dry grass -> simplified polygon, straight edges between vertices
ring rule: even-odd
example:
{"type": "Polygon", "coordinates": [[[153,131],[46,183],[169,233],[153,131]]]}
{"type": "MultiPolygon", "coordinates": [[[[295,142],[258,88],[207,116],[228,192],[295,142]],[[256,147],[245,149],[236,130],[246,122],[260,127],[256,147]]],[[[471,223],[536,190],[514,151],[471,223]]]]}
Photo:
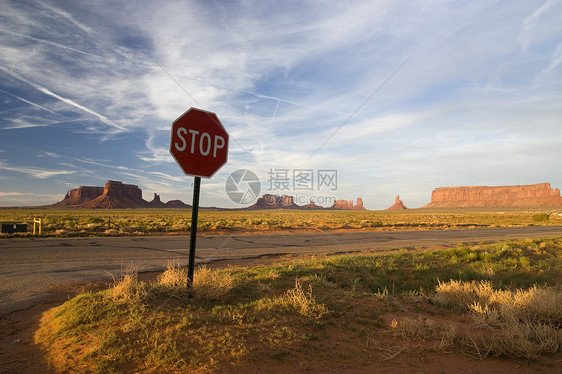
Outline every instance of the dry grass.
{"type": "Polygon", "coordinates": [[[121,277],[117,278],[114,277],[114,281],[108,290],[108,295],[112,300],[120,302],[139,301],[144,297],[142,290],[138,286],[138,275],[136,271],[129,269],[121,277]]]}
{"type": "Polygon", "coordinates": [[[157,284],[166,287],[177,289],[187,288],[187,280],[188,274],[187,269],[179,267],[179,266],[172,262],[173,263],[168,263],[167,267],[165,271],[158,275],[157,280],[157,284]]]}
{"type": "Polygon", "coordinates": [[[406,318],[400,321],[394,319],[390,325],[394,334],[406,342],[410,342],[415,343],[432,341],[435,343],[428,345],[424,345],[431,350],[438,352],[448,352],[453,349],[458,338],[457,329],[454,324],[444,325],[439,323],[431,319],[427,318],[418,317],[416,318],[406,318]]]}
{"type": "Polygon", "coordinates": [[[238,372],[238,365],[271,364],[286,372],[315,367],[318,372],[366,371],[363,364],[392,365],[396,361],[423,360],[427,354],[454,352],[481,359],[490,356],[531,359],[540,358],[535,362],[560,362],[562,341],[559,330],[561,323],[561,288],[533,286],[537,284],[559,284],[562,274],[560,260],[562,253],[561,239],[520,241],[428,252],[400,251],[382,254],[349,255],[241,268],[211,270],[205,266],[196,270],[191,299],[187,297],[187,270],[172,263],[153,283],[140,282],[132,270],[116,280],[108,290],[83,293],[45,314],[35,340],[61,372],[134,372],[210,372],[216,368],[218,372],[238,372]],[[469,282],[479,277],[476,269],[494,266],[494,273],[488,281],[469,282]],[[514,258],[529,257],[528,266],[522,270],[514,258]],[[507,290],[496,287],[507,284],[523,288],[507,290]],[[437,278],[458,280],[438,283],[437,278]],[[455,305],[456,310],[442,305],[455,305]]]}
{"type": "Polygon", "coordinates": [[[418,317],[419,318],[408,318],[404,319],[399,322],[395,320],[392,321],[391,326],[394,330],[395,334],[406,340],[412,339],[416,341],[425,341],[434,338],[439,328],[436,322],[430,319],[418,317]]]}
{"type": "Polygon", "coordinates": [[[212,301],[216,301],[221,300],[226,297],[231,290],[236,286],[236,281],[229,271],[213,271],[206,266],[203,266],[198,268],[194,275],[192,290],[192,295],[196,298],[212,301]]]}
{"type": "MultiPolygon", "coordinates": [[[[562,225],[562,216],[558,214],[537,214],[521,211],[483,212],[462,210],[451,212],[438,211],[434,212],[413,210],[394,212],[383,211],[283,210],[210,211],[202,209],[199,214],[198,230],[202,233],[249,231],[258,232],[296,230],[353,230],[390,231],[415,228],[420,230],[486,227],[505,227],[535,225],[562,225]]],[[[140,235],[168,233],[173,234],[183,234],[188,231],[190,223],[186,210],[180,209],[99,210],[41,209],[2,209],[0,213],[0,222],[18,222],[32,224],[34,217],[43,218],[43,236],[91,236],[140,235]]],[[[13,236],[32,235],[27,234],[0,234],[0,236],[13,236]]]]}
{"type": "Polygon", "coordinates": [[[286,313],[291,313],[295,312],[309,320],[316,321],[329,314],[329,311],[325,304],[318,303],[312,294],[312,286],[308,284],[308,289],[304,290],[300,280],[296,278],[294,287],[288,290],[282,295],[271,298],[266,297],[259,300],[257,307],[258,310],[265,311],[282,311],[286,313]]]}
{"type": "Polygon", "coordinates": [[[280,299],[281,303],[286,303],[290,305],[302,315],[308,318],[316,320],[329,313],[327,307],[323,304],[318,304],[312,294],[312,288],[310,284],[307,291],[304,290],[300,281],[296,279],[294,288],[288,290],[280,299]]]}
{"type": "Polygon", "coordinates": [[[465,344],[478,358],[483,358],[489,355],[534,359],[542,354],[559,352],[562,342],[562,335],[559,329],[562,322],[562,291],[556,287],[548,287],[542,288],[535,286],[527,290],[519,289],[515,291],[503,290],[495,290],[489,281],[473,282],[450,281],[439,283],[435,300],[441,303],[457,306],[461,308],[470,310],[475,322],[474,327],[488,330],[493,329],[494,333],[480,334],[468,337],[465,344]]]}

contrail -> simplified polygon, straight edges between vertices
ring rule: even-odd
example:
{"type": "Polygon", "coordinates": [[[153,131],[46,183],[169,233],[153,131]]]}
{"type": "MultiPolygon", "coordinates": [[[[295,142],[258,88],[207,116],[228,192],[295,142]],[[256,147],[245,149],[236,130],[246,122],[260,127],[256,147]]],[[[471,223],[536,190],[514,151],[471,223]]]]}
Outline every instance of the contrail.
{"type": "Polygon", "coordinates": [[[15,32],[3,29],[0,28],[0,31],[11,35],[28,39],[42,43],[54,46],[68,50],[78,53],[94,57],[103,59],[104,57],[94,54],[80,50],[64,45],[46,40],[15,32]]]}
{"type": "Polygon", "coordinates": [[[344,126],[373,98],[397,73],[401,70],[412,57],[413,56],[409,56],[393,73],[389,75],[387,79],[359,106],[331,135],[309,156],[307,160],[309,160],[321,149],[322,149],[325,144],[344,126]]]}
{"type": "Polygon", "coordinates": [[[185,88],[169,73],[167,69],[166,69],[151,55],[148,56],[167,74],[183,91],[196,103],[199,108],[204,109],[201,105],[185,88]]]}
{"type": "Polygon", "coordinates": [[[28,84],[39,91],[77,108],[98,118],[102,122],[110,126],[123,131],[127,131],[127,129],[112,121],[103,115],[96,112],[84,106],[83,106],[68,98],[66,98],[55,93],[44,87],[30,81],[18,74],[5,67],[0,65],[0,70],[15,78],[28,84]]]}
{"type": "Polygon", "coordinates": [[[0,92],[4,92],[3,93],[13,97],[23,102],[43,110],[53,114],[57,115],[66,119],[68,119],[69,118],[49,109],[38,104],[32,102],[21,97],[6,91],[0,88],[0,92]]]}
{"type": "Polygon", "coordinates": [[[76,20],[72,15],[64,10],[55,7],[48,4],[44,2],[39,2],[39,6],[40,5],[51,11],[57,15],[67,19],[68,20],[76,26],[85,32],[89,35],[91,35],[93,30],[89,27],[76,20]]]}
{"type": "Polygon", "coordinates": [[[332,113],[340,115],[346,115],[346,113],[341,112],[314,106],[309,106],[292,101],[272,96],[265,95],[257,92],[250,92],[246,91],[246,93],[250,94],[259,98],[270,99],[276,101],[281,102],[292,105],[302,107],[307,109],[311,109],[321,111],[332,113]]]}

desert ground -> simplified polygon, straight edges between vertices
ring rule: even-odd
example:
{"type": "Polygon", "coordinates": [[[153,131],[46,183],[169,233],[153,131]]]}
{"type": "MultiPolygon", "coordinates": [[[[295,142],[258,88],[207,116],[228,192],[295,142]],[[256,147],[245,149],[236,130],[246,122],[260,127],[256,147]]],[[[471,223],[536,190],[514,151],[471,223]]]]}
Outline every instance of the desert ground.
{"type": "MultiPolygon", "coordinates": [[[[553,373],[562,370],[560,323],[561,303],[560,291],[562,239],[531,239],[462,245],[447,248],[397,249],[375,254],[367,252],[352,255],[298,256],[278,256],[213,262],[197,271],[192,298],[187,299],[183,269],[173,268],[166,272],[131,273],[108,282],[73,282],[52,288],[51,296],[27,309],[1,316],[3,334],[0,372],[53,372],[135,372],[284,373],[289,371],[319,373],[368,373],[373,372],[460,373],[553,373]],[[502,305],[499,299],[518,300],[517,296],[546,298],[552,301],[546,312],[534,310],[533,317],[522,315],[513,319],[499,311],[516,308],[514,303],[502,305]],[[544,331],[544,336],[530,335],[529,328],[544,331]],[[196,284],[216,293],[196,292],[196,284]],[[94,309],[99,318],[87,317],[94,309]]],[[[540,225],[560,225],[560,216],[551,213],[546,220],[541,212],[415,212],[404,213],[366,212],[266,212],[239,213],[211,211],[202,215],[202,233],[299,232],[310,230],[415,230],[540,225]]],[[[47,236],[101,235],[184,235],[187,231],[180,211],[157,217],[154,212],[83,212],[53,211],[43,216],[47,236]],[[115,228],[99,228],[110,215],[115,228]]],[[[38,212],[0,212],[22,221],[38,212]]],[[[519,309],[531,308],[523,301],[517,301],[519,309]]]]}

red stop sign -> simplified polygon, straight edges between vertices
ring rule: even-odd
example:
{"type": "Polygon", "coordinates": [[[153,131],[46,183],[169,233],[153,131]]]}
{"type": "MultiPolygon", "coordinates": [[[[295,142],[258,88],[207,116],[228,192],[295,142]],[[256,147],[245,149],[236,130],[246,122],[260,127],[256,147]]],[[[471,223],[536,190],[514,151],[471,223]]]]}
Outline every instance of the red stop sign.
{"type": "Polygon", "coordinates": [[[189,175],[209,178],[213,175],[227,162],[228,152],[229,135],[224,128],[215,113],[210,112],[195,108],[191,108],[172,123],[170,146],[170,153],[174,158],[186,175],[189,175]]]}

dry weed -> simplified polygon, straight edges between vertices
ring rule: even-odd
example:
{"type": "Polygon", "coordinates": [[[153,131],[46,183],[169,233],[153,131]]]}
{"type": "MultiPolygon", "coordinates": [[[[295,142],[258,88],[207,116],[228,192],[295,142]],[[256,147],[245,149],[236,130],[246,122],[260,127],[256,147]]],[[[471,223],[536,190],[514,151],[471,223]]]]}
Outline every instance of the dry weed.
{"type": "Polygon", "coordinates": [[[169,263],[165,271],[158,275],[157,280],[157,284],[167,287],[172,288],[179,289],[186,288],[187,286],[188,273],[186,269],[180,267],[174,263],[169,263]]]}
{"type": "Polygon", "coordinates": [[[422,346],[436,352],[450,352],[455,346],[458,338],[457,329],[453,323],[446,327],[433,320],[426,318],[418,317],[414,319],[410,318],[406,318],[400,321],[393,320],[391,324],[394,334],[398,336],[407,343],[423,343],[422,346]],[[428,345],[427,342],[432,340],[436,342],[432,345],[428,345]]]}
{"type": "Polygon", "coordinates": [[[414,319],[410,318],[406,318],[399,322],[395,320],[392,321],[391,326],[394,330],[394,333],[399,336],[404,340],[426,341],[435,337],[438,330],[438,326],[436,322],[426,318],[418,317],[414,319]]]}
{"type": "Polygon", "coordinates": [[[489,335],[482,335],[470,336],[465,339],[465,347],[480,359],[490,355],[534,359],[542,354],[557,353],[562,345],[562,336],[559,328],[562,323],[562,294],[558,288],[552,287],[541,288],[536,286],[526,290],[520,289],[513,291],[494,290],[489,282],[468,282],[453,281],[439,284],[435,298],[438,302],[456,305],[460,307],[469,309],[475,321],[474,326],[479,327],[493,328],[496,333],[489,335]]]}
{"type": "Polygon", "coordinates": [[[210,301],[215,301],[220,300],[227,296],[228,294],[236,285],[234,277],[227,271],[213,271],[206,266],[203,266],[198,268],[194,275],[194,279],[192,287],[192,293],[194,297],[210,301]]]}
{"type": "Polygon", "coordinates": [[[125,302],[132,301],[139,301],[143,296],[141,291],[138,286],[138,275],[136,271],[132,270],[129,270],[118,279],[114,278],[114,282],[108,291],[109,297],[115,301],[125,302]]]}
{"type": "Polygon", "coordinates": [[[317,320],[328,313],[328,310],[324,304],[318,304],[312,294],[312,288],[309,284],[307,293],[303,290],[301,282],[297,279],[295,282],[295,287],[287,291],[285,295],[280,299],[289,304],[302,315],[308,318],[317,320]]]}

